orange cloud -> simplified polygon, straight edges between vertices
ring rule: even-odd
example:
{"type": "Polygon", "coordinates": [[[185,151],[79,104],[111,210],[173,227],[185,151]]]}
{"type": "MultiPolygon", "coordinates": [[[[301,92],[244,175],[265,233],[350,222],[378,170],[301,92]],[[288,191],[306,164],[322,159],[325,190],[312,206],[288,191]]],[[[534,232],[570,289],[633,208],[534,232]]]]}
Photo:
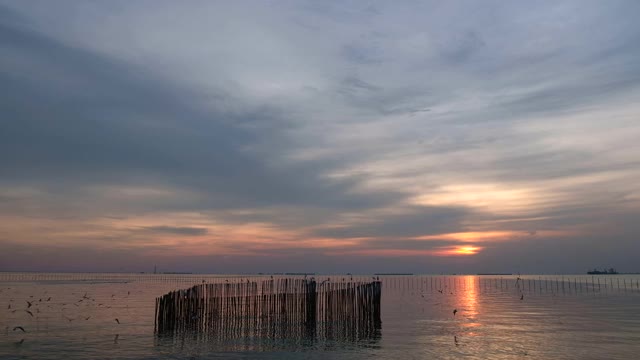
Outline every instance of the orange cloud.
{"type": "Polygon", "coordinates": [[[529,232],[521,231],[477,231],[467,232],[447,233],[414,237],[411,239],[418,240],[451,240],[463,242],[488,242],[507,241],[513,239],[536,236],[551,237],[549,236],[560,237],[577,235],[577,231],[561,230],[542,230],[540,231],[529,232]]]}

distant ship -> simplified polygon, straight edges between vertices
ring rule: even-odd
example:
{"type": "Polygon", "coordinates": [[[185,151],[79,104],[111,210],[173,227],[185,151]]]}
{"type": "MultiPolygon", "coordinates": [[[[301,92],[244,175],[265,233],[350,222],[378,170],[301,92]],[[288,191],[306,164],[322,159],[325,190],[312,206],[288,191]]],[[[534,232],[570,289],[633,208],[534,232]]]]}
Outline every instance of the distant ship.
{"type": "Polygon", "coordinates": [[[598,275],[603,274],[611,275],[614,274],[618,274],[618,272],[613,268],[609,268],[611,269],[606,270],[608,269],[601,270],[595,269],[591,271],[588,271],[587,274],[595,275],[598,274],[598,275]]]}

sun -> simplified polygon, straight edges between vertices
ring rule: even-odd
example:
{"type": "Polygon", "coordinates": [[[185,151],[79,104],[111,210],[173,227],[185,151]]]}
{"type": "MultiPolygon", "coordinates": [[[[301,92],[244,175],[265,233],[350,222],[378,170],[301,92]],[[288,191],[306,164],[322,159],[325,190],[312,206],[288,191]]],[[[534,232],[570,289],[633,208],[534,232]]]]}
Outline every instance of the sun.
{"type": "Polygon", "coordinates": [[[453,250],[453,253],[460,255],[473,255],[477,254],[480,249],[481,251],[481,247],[471,246],[460,246],[453,250]]]}

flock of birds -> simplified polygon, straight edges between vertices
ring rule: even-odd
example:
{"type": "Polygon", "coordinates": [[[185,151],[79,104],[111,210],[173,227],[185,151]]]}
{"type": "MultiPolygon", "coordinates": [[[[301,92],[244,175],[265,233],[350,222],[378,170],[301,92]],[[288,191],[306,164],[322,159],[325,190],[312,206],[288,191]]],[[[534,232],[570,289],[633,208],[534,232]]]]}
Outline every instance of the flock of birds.
{"type": "MultiPolygon", "coordinates": [[[[62,302],[57,302],[52,296],[48,296],[46,290],[41,297],[37,298],[30,294],[27,299],[21,300],[10,298],[6,309],[9,313],[14,314],[18,312],[22,312],[37,321],[43,314],[52,315],[59,309],[59,315],[70,323],[77,320],[89,321],[93,315],[82,314],[83,310],[82,307],[95,309],[98,308],[110,309],[114,306],[113,302],[117,300],[116,294],[112,294],[110,298],[111,304],[108,301],[98,302],[86,292],[80,297],[70,301],[62,302]],[[24,305],[21,304],[24,300],[24,305]]],[[[7,334],[11,328],[11,331],[24,334],[30,333],[29,326],[25,324],[17,324],[8,326],[4,327],[7,334]]],[[[25,338],[13,343],[17,346],[21,346],[25,342],[25,338]]],[[[114,336],[114,343],[118,343],[119,333],[114,336]]],[[[0,289],[0,294],[4,291],[9,291],[13,289],[9,287],[5,289],[0,289]]],[[[121,324],[119,317],[112,320],[117,324],[121,324]]],[[[127,290],[127,295],[123,298],[128,298],[131,292],[127,290]]],[[[72,293],[71,296],[79,296],[79,294],[72,293]]]]}

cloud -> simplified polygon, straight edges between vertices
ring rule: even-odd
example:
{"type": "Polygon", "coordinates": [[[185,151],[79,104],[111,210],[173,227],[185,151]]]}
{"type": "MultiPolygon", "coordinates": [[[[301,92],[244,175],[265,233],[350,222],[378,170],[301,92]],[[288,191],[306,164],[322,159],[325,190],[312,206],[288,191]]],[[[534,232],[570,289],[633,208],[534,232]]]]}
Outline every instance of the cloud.
{"type": "Polygon", "coordinates": [[[150,226],[142,228],[147,231],[159,233],[163,233],[179,235],[194,236],[205,235],[209,232],[206,228],[188,227],[182,227],[160,226],[150,226]]]}
{"type": "MultiPolygon", "coordinates": [[[[54,243],[58,252],[76,260],[93,248],[134,251],[135,255],[152,262],[170,252],[182,254],[171,265],[190,264],[195,253],[251,259],[266,267],[302,266],[305,260],[322,259],[325,269],[347,269],[349,262],[361,269],[426,266],[420,258],[461,242],[450,234],[479,234],[483,249],[467,259],[434,260],[433,266],[463,269],[516,266],[510,257],[557,248],[556,260],[573,251],[568,244],[579,246],[584,257],[558,269],[578,269],[602,250],[602,239],[612,242],[610,260],[628,264],[640,195],[638,100],[640,92],[640,29],[634,16],[637,3],[564,2],[508,3],[501,2],[463,3],[256,3],[249,14],[241,4],[199,3],[191,7],[168,3],[133,2],[84,3],[62,1],[53,6],[23,2],[6,2],[0,6],[0,198],[0,245],[26,258],[27,249],[54,243]],[[494,241],[485,237],[501,233],[536,234],[494,241]],[[332,259],[340,253],[349,260],[332,259]]],[[[44,261],[36,254],[29,261],[35,266],[44,261]]]]}

